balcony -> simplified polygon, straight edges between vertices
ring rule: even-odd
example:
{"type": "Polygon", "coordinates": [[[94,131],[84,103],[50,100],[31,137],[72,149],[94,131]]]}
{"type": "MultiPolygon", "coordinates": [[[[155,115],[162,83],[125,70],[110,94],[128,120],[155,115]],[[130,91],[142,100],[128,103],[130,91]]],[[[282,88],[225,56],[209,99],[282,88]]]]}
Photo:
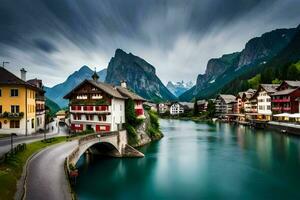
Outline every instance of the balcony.
{"type": "Polygon", "coordinates": [[[291,107],[272,107],[272,110],[275,111],[291,111],[291,107]]]}
{"type": "Polygon", "coordinates": [[[289,102],[290,102],[290,98],[282,98],[280,99],[272,99],[272,102],[276,103],[289,102]]]}
{"type": "Polygon", "coordinates": [[[24,114],[23,112],[16,113],[4,112],[5,113],[0,113],[0,118],[16,119],[18,119],[23,118],[24,114]]]}
{"type": "Polygon", "coordinates": [[[71,106],[70,108],[70,112],[73,113],[79,113],[94,114],[92,113],[99,114],[108,114],[110,113],[110,109],[109,106],[105,106],[104,105],[100,106],[71,106]]]}

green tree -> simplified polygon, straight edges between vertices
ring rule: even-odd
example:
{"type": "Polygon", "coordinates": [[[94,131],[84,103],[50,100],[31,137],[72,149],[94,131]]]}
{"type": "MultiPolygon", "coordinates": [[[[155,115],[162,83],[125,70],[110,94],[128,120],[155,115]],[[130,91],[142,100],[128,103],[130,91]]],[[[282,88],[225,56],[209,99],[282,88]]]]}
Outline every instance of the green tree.
{"type": "Polygon", "coordinates": [[[125,103],[125,111],[126,123],[131,125],[134,126],[136,125],[137,121],[137,119],[134,106],[134,101],[132,99],[128,99],[125,103]]]}
{"type": "Polygon", "coordinates": [[[194,106],[194,111],[193,109],[194,113],[193,112],[194,116],[197,116],[199,113],[199,108],[197,103],[197,99],[195,99],[194,106]]]}
{"type": "Polygon", "coordinates": [[[210,100],[208,101],[207,110],[207,115],[209,118],[213,118],[215,115],[215,105],[212,100],[210,100]]]}
{"type": "Polygon", "coordinates": [[[287,75],[287,79],[291,80],[295,80],[299,79],[300,75],[300,70],[298,70],[297,65],[293,64],[288,67],[287,75]]]}
{"type": "Polygon", "coordinates": [[[282,82],[282,80],[280,80],[277,78],[273,80],[272,83],[273,84],[281,84],[282,82]]]}

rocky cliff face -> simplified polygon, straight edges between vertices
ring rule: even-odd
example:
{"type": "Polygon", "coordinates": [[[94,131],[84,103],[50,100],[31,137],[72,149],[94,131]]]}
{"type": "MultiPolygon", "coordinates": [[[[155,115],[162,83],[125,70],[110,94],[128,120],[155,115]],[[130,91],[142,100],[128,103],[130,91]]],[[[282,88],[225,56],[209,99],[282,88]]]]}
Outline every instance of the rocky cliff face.
{"type": "Polygon", "coordinates": [[[264,34],[260,37],[253,38],[247,42],[244,49],[240,52],[224,55],[222,57],[209,60],[206,69],[205,73],[198,75],[196,85],[188,91],[182,94],[179,99],[184,101],[188,101],[195,97],[200,98],[205,98],[210,97],[216,94],[224,85],[243,73],[247,68],[260,64],[265,63],[271,59],[281,51],[288,44],[295,34],[297,29],[293,28],[291,29],[278,29],[264,34]]]}
{"type": "MultiPolygon", "coordinates": [[[[57,104],[62,108],[66,107],[68,104],[68,100],[63,99],[64,96],[70,91],[84,80],[87,79],[91,79],[91,77],[94,72],[95,71],[91,70],[88,66],[83,66],[77,71],[76,71],[72,74],[62,83],[56,85],[50,88],[49,87],[45,87],[46,94],[46,97],[53,101],[57,104]]],[[[107,70],[105,69],[102,70],[98,72],[100,82],[105,80],[107,70]]]]}
{"type": "Polygon", "coordinates": [[[128,88],[132,89],[135,92],[146,99],[151,100],[156,102],[166,100],[173,100],[177,98],[163,85],[160,79],[156,76],[155,68],[144,60],[130,53],[128,54],[121,49],[117,49],[114,56],[110,61],[107,70],[106,82],[112,84],[116,85],[120,85],[120,81],[126,80],[128,88]]]}

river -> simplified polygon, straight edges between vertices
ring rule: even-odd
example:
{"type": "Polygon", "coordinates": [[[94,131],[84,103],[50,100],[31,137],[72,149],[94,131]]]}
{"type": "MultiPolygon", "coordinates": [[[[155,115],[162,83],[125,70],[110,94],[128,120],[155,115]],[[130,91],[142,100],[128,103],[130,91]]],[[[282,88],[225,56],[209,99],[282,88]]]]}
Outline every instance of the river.
{"type": "Polygon", "coordinates": [[[300,138],[265,130],[257,130],[247,127],[222,123],[196,123],[191,121],[169,120],[160,120],[161,129],[165,136],[162,140],[150,144],[139,149],[145,154],[145,158],[133,159],[102,158],[96,157],[90,158],[82,157],[78,163],[79,171],[79,176],[75,190],[80,200],[93,199],[151,200],[188,199],[294,199],[300,199],[300,138]]]}

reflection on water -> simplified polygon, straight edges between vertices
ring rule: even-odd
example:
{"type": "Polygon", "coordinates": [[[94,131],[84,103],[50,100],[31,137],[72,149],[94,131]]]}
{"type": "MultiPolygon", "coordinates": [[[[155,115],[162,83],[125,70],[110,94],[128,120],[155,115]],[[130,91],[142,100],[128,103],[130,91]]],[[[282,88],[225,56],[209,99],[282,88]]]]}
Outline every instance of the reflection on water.
{"type": "Polygon", "coordinates": [[[124,159],[92,157],[86,160],[83,156],[78,164],[80,174],[76,188],[79,199],[210,199],[300,199],[300,195],[298,190],[300,183],[300,142],[299,138],[294,137],[263,130],[256,130],[248,127],[217,123],[195,123],[190,121],[168,120],[161,120],[161,128],[165,136],[162,140],[143,147],[139,149],[145,154],[145,158],[137,159],[124,159]]]}

